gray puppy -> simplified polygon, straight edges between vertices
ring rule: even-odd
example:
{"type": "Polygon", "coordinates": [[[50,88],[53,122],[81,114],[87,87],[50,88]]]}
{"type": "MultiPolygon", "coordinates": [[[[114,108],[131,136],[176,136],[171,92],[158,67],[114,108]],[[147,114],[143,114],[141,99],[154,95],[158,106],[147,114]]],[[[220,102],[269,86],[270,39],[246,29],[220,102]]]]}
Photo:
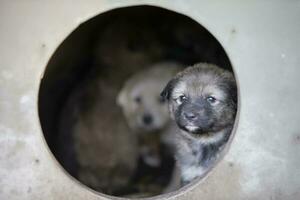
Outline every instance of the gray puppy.
{"type": "Polygon", "coordinates": [[[228,140],[234,124],[237,106],[237,92],[236,83],[233,74],[212,64],[203,63],[199,63],[177,74],[167,85],[160,95],[165,99],[168,100],[171,117],[174,119],[181,131],[176,134],[176,157],[181,173],[182,184],[186,184],[198,177],[203,177],[214,164],[219,154],[228,140]]]}

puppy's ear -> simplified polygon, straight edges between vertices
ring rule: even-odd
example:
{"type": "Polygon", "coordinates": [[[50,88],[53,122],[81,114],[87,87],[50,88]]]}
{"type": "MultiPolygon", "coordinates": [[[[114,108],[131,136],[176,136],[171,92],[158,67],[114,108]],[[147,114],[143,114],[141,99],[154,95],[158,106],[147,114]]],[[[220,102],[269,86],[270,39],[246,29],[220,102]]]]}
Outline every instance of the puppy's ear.
{"type": "Polygon", "coordinates": [[[235,105],[236,107],[237,105],[237,86],[235,80],[232,80],[229,85],[229,90],[231,99],[235,105]]]}
{"type": "Polygon", "coordinates": [[[126,105],[126,93],[124,87],[119,93],[117,97],[117,105],[122,106],[126,105]]]}
{"type": "Polygon", "coordinates": [[[173,78],[173,79],[169,81],[163,90],[160,95],[164,101],[169,100],[170,98],[170,96],[174,88],[176,83],[177,83],[177,79],[173,78]]]}
{"type": "Polygon", "coordinates": [[[235,79],[232,73],[227,73],[229,74],[226,78],[224,82],[226,86],[227,93],[229,96],[229,98],[231,102],[231,103],[235,108],[237,105],[237,84],[235,79]]]}

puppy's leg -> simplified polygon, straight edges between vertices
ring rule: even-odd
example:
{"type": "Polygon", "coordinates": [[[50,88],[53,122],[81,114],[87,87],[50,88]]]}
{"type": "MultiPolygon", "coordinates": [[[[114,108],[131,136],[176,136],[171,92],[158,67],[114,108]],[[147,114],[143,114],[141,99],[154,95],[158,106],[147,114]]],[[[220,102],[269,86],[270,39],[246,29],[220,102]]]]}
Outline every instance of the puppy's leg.
{"type": "Polygon", "coordinates": [[[202,167],[198,165],[186,165],[181,167],[181,185],[183,186],[190,183],[192,181],[201,176],[205,173],[205,169],[202,167]]]}

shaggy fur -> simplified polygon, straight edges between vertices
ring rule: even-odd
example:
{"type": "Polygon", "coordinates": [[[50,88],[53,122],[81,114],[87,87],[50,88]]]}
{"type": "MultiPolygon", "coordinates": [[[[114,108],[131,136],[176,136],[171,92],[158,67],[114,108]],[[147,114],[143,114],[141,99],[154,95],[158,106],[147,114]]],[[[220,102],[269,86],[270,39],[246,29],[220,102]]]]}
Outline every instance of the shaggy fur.
{"type": "Polygon", "coordinates": [[[176,135],[176,158],[181,171],[181,177],[183,184],[188,183],[198,177],[202,177],[214,164],[220,152],[228,140],[233,127],[236,113],[237,101],[237,92],[236,83],[234,77],[230,72],[211,64],[203,63],[199,63],[177,74],[167,85],[161,94],[164,99],[168,100],[171,117],[175,120],[177,126],[181,129],[180,133],[176,135]]]}
{"type": "MultiPolygon", "coordinates": [[[[175,147],[173,133],[179,131],[175,123],[170,118],[168,110],[168,106],[165,101],[161,98],[160,93],[169,80],[178,72],[183,69],[182,66],[177,63],[171,62],[160,62],[149,67],[135,74],[126,81],[117,98],[117,102],[122,109],[127,122],[132,131],[138,134],[139,142],[140,155],[144,163],[145,163],[149,166],[156,168],[160,168],[164,165],[166,165],[166,160],[173,160],[174,149],[175,147]]],[[[172,177],[172,181],[165,191],[168,192],[178,188],[179,184],[175,182],[176,177],[172,177]]],[[[173,163],[168,163],[168,165],[172,164],[173,163]]]]}
{"type": "Polygon", "coordinates": [[[179,64],[170,62],[164,62],[152,65],[146,69],[135,74],[126,81],[118,96],[117,101],[118,105],[122,108],[125,118],[131,130],[139,135],[140,145],[142,156],[145,162],[149,165],[154,167],[159,165],[161,161],[159,154],[159,146],[160,141],[169,146],[174,146],[172,139],[170,136],[170,130],[174,130],[170,125],[170,117],[168,111],[168,107],[161,97],[160,92],[170,79],[178,72],[182,69],[179,64]]]}

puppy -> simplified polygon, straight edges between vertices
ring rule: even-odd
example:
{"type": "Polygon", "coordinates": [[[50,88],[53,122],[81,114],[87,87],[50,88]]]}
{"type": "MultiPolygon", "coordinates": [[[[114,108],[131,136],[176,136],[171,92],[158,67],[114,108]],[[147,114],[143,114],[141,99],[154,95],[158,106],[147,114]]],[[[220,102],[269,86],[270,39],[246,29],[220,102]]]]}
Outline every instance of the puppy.
{"type": "Polygon", "coordinates": [[[161,141],[169,146],[173,144],[169,136],[169,130],[173,128],[170,125],[170,117],[168,111],[168,107],[160,96],[160,92],[170,79],[178,72],[183,69],[179,64],[171,62],[162,62],[151,66],[150,68],[143,70],[129,78],[124,85],[119,94],[117,100],[118,105],[122,108],[125,118],[131,130],[139,134],[140,141],[145,161],[151,166],[159,166],[158,150],[155,144],[157,140],[163,140],[161,141]]]}
{"type": "MultiPolygon", "coordinates": [[[[140,157],[143,163],[148,167],[152,168],[155,172],[149,176],[156,179],[166,180],[172,179],[168,182],[160,183],[162,181],[157,181],[156,185],[161,183],[164,190],[157,193],[158,194],[162,192],[165,193],[175,190],[180,186],[180,181],[177,181],[176,177],[171,173],[174,166],[174,161],[173,157],[175,147],[173,133],[178,129],[176,125],[171,119],[169,115],[168,106],[165,101],[161,98],[160,93],[169,80],[176,74],[183,69],[180,64],[172,62],[162,62],[150,66],[147,68],[135,74],[126,81],[118,96],[117,102],[121,107],[126,120],[132,131],[138,135],[140,157]]],[[[148,176],[147,174],[143,174],[144,178],[148,176]]],[[[152,184],[156,181],[152,181],[152,184]]]]}
{"type": "Polygon", "coordinates": [[[115,105],[115,99],[119,91],[100,79],[91,79],[81,83],[72,90],[63,107],[59,122],[59,133],[58,144],[59,160],[68,171],[76,167],[72,175],[86,185],[100,192],[112,195],[118,195],[118,192],[127,188],[136,169],[138,157],[138,150],[137,139],[128,126],[122,115],[120,115],[121,109],[115,105]]]}
{"type": "Polygon", "coordinates": [[[228,140],[232,130],[234,123],[237,107],[237,89],[235,80],[233,74],[212,64],[203,63],[199,63],[177,74],[166,86],[160,95],[168,101],[171,118],[174,119],[181,131],[176,136],[176,159],[181,172],[181,179],[183,186],[198,177],[203,177],[206,173],[214,164],[219,154],[222,150],[228,140]]]}

